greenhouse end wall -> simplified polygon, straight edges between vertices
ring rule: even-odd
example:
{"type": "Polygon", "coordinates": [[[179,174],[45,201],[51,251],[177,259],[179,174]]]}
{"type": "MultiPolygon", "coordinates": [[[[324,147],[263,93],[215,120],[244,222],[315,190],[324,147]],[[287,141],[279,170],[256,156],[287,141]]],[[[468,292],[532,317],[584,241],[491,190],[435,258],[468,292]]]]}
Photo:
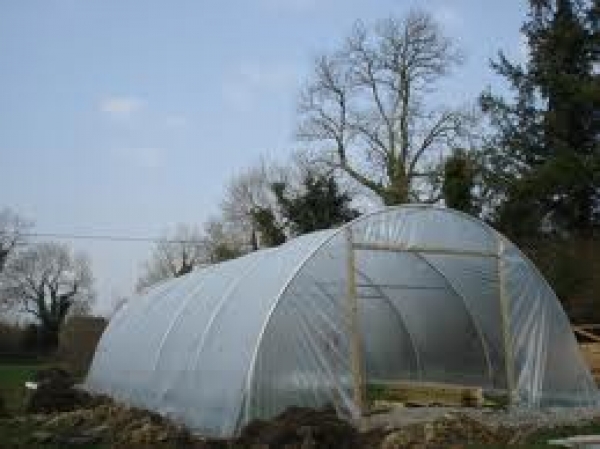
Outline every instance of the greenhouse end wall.
{"type": "Polygon", "coordinates": [[[598,391],[580,354],[567,317],[551,289],[535,268],[510,242],[482,222],[458,212],[429,206],[401,206],[364,216],[342,228],[305,235],[274,249],[264,250],[198,271],[159,286],[132,301],[111,321],[98,347],[86,384],[88,390],[105,393],[130,404],[160,412],[208,436],[230,436],[254,418],[269,418],[292,406],[320,407],[333,404],[341,417],[356,418],[360,412],[354,387],[356,374],[352,332],[359,332],[361,346],[360,357],[366,382],[378,384],[400,380],[455,383],[509,392],[515,405],[530,407],[553,405],[598,405],[598,391]],[[348,300],[350,279],[356,287],[358,323],[354,328],[348,300]],[[353,269],[348,271],[349,255],[353,256],[353,269]],[[353,246],[347,243],[350,232],[353,246]]]}

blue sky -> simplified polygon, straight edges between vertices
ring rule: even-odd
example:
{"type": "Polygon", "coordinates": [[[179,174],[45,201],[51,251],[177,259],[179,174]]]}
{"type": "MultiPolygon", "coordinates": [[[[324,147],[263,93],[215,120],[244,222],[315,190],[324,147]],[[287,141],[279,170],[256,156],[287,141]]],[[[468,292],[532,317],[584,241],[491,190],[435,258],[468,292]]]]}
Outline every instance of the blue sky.
{"type": "MultiPolygon", "coordinates": [[[[430,11],[464,50],[467,62],[444,85],[441,97],[448,102],[460,104],[473,101],[482,88],[500,83],[486,63],[500,48],[513,58],[522,58],[523,48],[519,28],[525,17],[524,1],[439,0],[415,1],[357,0],[220,0],[175,1],[83,0],[0,0],[0,208],[7,206],[35,221],[37,232],[157,236],[177,222],[200,223],[217,211],[226,182],[265,153],[281,159],[298,145],[293,138],[297,93],[317,53],[337,47],[356,19],[370,21],[417,7],[430,11]]],[[[130,293],[149,250],[148,244],[75,241],[72,246],[91,254],[99,294],[98,311],[105,314],[116,296],[130,293]]]]}

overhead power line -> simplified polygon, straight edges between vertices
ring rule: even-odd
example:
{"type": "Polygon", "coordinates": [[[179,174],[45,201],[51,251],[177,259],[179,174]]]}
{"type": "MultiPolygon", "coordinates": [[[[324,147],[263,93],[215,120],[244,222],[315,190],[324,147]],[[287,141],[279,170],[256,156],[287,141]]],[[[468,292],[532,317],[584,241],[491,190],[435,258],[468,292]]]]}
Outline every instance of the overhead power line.
{"type": "Polygon", "coordinates": [[[176,240],[165,238],[142,236],[121,235],[99,234],[82,234],[60,233],[29,232],[27,233],[22,233],[21,236],[27,238],[53,239],[76,240],[90,240],[99,241],[122,242],[140,242],[155,243],[162,242],[170,244],[189,243],[203,243],[198,240],[176,240]]]}

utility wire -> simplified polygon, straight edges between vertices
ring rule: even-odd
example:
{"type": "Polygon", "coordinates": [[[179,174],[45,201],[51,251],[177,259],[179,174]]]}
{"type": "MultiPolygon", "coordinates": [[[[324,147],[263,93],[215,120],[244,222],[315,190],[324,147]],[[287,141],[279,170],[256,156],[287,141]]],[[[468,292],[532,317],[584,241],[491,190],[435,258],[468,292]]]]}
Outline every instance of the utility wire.
{"type": "Polygon", "coordinates": [[[199,240],[175,240],[167,238],[145,237],[141,236],[113,235],[75,234],[65,233],[49,233],[30,232],[26,233],[21,233],[20,236],[27,238],[48,238],[72,240],[91,240],[100,241],[123,242],[143,242],[158,243],[158,242],[170,244],[189,243],[203,243],[199,240]]]}

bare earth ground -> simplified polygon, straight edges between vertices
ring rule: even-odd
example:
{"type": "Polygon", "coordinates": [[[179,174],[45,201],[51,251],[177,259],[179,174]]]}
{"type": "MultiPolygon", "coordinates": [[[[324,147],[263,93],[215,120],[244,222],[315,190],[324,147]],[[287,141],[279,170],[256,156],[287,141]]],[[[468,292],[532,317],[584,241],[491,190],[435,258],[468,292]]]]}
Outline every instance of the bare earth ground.
{"type": "Polygon", "coordinates": [[[106,398],[90,396],[73,389],[71,380],[63,378],[60,372],[48,370],[47,375],[56,379],[24,401],[20,376],[31,375],[29,368],[13,368],[5,378],[4,387],[0,389],[12,399],[8,408],[0,419],[0,449],[48,449],[71,448],[95,449],[150,448],[172,449],[181,448],[216,449],[221,448],[284,449],[354,449],[377,448],[385,449],[414,448],[487,448],[511,446],[533,448],[550,447],[544,444],[550,438],[595,433],[600,435],[600,410],[582,409],[549,409],[538,411],[436,407],[409,408],[394,406],[380,413],[370,415],[355,426],[338,418],[332,410],[314,410],[294,408],[269,421],[254,421],[244,428],[239,437],[225,441],[204,439],[153,413],[128,407],[106,398]]]}
{"type": "Polygon", "coordinates": [[[432,408],[396,409],[385,415],[374,416],[362,424],[363,429],[360,433],[350,424],[337,418],[332,410],[317,411],[297,408],[289,410],[271,421],[256,421],[248,425],[238,438],[227,441],[207,440],[191,434],[184,429],[152,413],[123,406],[103,398],[93,398],[86,406],[67,412],[23,415],[0,419],[0,447],[7,449],[41,448],[52,449],[71,447],[107,449],[136,448],[196,448],[209,449],[226,448],[287,449],[332,448],[349,449],[370,448],[393,449],[408,447],[416,448],[463,447],[503,447],[507,445],[535,445],[521,447],[547,447],[536,445],[551,437],[600,432],[600,412],[580,409],[576,412],[563,410],[544,413],[506,412],[465,409],[432,408]]]}

